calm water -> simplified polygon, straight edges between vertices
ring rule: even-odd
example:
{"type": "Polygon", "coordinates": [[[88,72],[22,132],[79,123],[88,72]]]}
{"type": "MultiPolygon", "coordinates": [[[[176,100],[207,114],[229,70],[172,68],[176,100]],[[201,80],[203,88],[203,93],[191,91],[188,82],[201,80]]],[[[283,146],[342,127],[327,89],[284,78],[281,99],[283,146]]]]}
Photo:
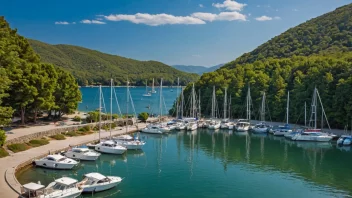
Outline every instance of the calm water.
{"type": "MultiPolygon", "coordinates": [[[[159,105],[159,97],[160,99],[159,91],[159,87],[154,89],[158,92],[149,97],[142,97],[146,92],[145,87],[138,87],[136,88],[129,88],[130,92],[137,115],[142,112],[147,112],[151,114],[155,114],[159,115],[160,110],[159,105]]],[[[95,110],[99,108],[99,87],[81,87],[80,90],[82,94],[82,103],[79,104],[78,110],[87,112],[95,110]]],[[[168,114],[168,111],[172,106],[177,96],[176,88],[163,88],[163,115],[168,114]]],[[[126,103],[127,99],[126,92],[127,89],[124,87],[116,87],[115,90],[119,105],[122,113],[126,113],[126,103]]],[[[110,87],[103,87],[102,89],[105,106],[104,112],[110,112],[110,87]]],[[[116,99],[113,92],[113,113],[119,113],[118,111],[116,99]]],[[[131,115],[133,112],[132,103],[129,103],[129,109],[128,111],[131,115]]],[[[147,88],[150,90],[152,88],[147,88]]],[[[101,105],[104,107],[104,104],[101,105]]]]}
{"type": "MultiPolygon", "coordinates": [[[[210,132],[202,129],[195,132],[175,132],[168,135],[140,135],[147,143],[142,151],[128,151],[124,156],[109,155],[103,154],[97,162],[82,162],[80,166],[71,171],[58,171],[39,168],[30,168],[19,174],[18,178],[21,183],[26,183],[39,180],[46,185],[54,179],[63,176],[68,176],[80,180],[83,174],[96,171],[106,175],[116,175],[125,178],[117,188],[94,195],[94,197],[224,197],[310,197],[349,197],[352,193],[352,153],[345,150],[340,150],[329,143],[318,144],[314,143],[300,143],[288,141],[281,137],[250,135],[241,135],[237,133],[221,132],[210,132]]],[[[93,195],[83,195],[88,198],[93,195]]]]}

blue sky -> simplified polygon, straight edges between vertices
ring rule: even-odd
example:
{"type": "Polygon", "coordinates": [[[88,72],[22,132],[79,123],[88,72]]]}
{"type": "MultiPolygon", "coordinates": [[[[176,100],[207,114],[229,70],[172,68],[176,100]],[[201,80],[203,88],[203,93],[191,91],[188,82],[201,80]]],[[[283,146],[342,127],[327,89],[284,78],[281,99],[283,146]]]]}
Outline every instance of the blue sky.
{"type": "Polygon", "coordinates": [[[171,65],[177,64],[210,66],[231,61],[242,54],[250,51],[264,42],[288,29],[308,20],[352,2],[352,0],[227,0],[88,0],[36,0],[32,1],[18,0],[1,0],[0,12],[10,23],[12,28],[17,28],[19,33],[24,36],[52,44],[68,44],[77,45],[109,53],[140,60],[156,60],[171,65]]]}

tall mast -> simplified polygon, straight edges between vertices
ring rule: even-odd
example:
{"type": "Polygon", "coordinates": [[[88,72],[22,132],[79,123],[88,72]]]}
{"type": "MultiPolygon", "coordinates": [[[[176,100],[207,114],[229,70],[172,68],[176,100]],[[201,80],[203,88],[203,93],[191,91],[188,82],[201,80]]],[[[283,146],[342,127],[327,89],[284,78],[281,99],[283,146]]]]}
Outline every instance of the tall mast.
{"type": "Polygon", "coordinates": [[[100,141],[101,137],[100,139],[101,127],[101,99],[102,89],[100,84],[99,87],[99,143],[100,141]]]}
{"type": "Polygon", "coordinates": [[[198,117],[200,120],[201,116],[201,93],[200,88],[198,94],[199,94],[198,99],[198,117]]]}
{"type": "Polygon", "coordinates": [[[306,101],[305,103],[305,119],[304,117],[305,121],[304,119],[305,126],[306,128],[306,101]]]}
{"type": "Polygon", "coordinates": [[[213,86],[213,90],[212,103],[212,110],[211,114],[212,118],[215,118],[215,96],[216,98],[215,91],[215,86],[213,86]]]}
{"type": "Polygon", "coordinates": [[[316,88],[314,89],[313,98],[312,107],[312,111],[314,114],[314,129],[317,129],[317,99],[316,88]]]}
{"type": "Polygon", "coordinates": [[[147,79],[146,82],[146,95],[148,93],[147,84],[147,79]]]}
{"type": "Polygon", "coordinates": [[[129,82],[127,78],[126,96],[126,100],[127,98],[126,103],[126,121],[127,119],[126,124],[126,134],[128,131],[128,115],[129,101],[129,82]]]}
{"type": "Polygon", "coordinates": [[[251,107],[250,101],[251,103],[250,99],[251,101],[250,90],[250,85],[248,86],[247,101],[247,106],[246,104],[247,108],[247,120],[250,121],[251,117],[251,108],[250,105],[251,107]]]}
{"type": "MultiPolygon", "coordinates": [[[[176,107],[176,119],[178,119],[179,115],[179,76],[177,82],[176,96],[177,94],[176,107]]],[[[153,81],[154,83],[154,78],[153,81]]]]}
{"type": "Polygon", "coordinates": [[[287,109],[286,114],[286,119],[287,117],[286,121],[286,124],[290,123],[289,122],[289,92],[288,90],[287,101],[287,106],[286,111],[287,109]]]}
{"type": "Polygon", "coordinates": [[[161,122],[162,112],[162,83],[163,79],[161,77],[160,90],[160,97],[159,102],[160,102],[159,106],[160,110],[159,122],[161,122]]]}
{"type": "Polygon", "coordinates": [[[153,77],[152,88],[152,93],[154,93],[155,92],[154,87],[154,79],[153,77]]]}
{"type": "Polygon", "coordinates": [[[232,101],[231,97],[231,93],[230,95],[228,109],[229,114],[228,112],[229,116],[228,114],[229,119],[231,119],[231,99],[232,101]]]}
{"type": "Polygon", "coordinates": [[[184,109],[184,98],[183,91],[183,87],[181,87],[181,119],[183,119],[184,111],[183,113],[184,109]]]}
{"type": "Polygon", "coordinates": [[[195,102],[195,93],[194,84],[193,82],[192,89],[192,118],[195,118],[195,105],[196,107],[195,102]]]}
{"type": "Polygon", "coordinates": [[[223,118],[226,119],[227,115],[226,116],[227,110],[227,88],[225,87],[224,103],[224,114],[223,118]]]}
{"type": "Polygon", "coordinates": [[[261,121],[265,122],[265,102],[266,96],[264,91],[263,94],[262,101],[262,105],[261,109],[262,107],[261,112],[261,121]]]}
{"type": "Polygon", "coordinates": [[[113,92],[113,79],[111,79],[111,88],[110,92],[111,90],[110,101],[110,137],[111,139],[112,125],[112,120],[113,122],[112,117],[112,106],[113,92]]]}

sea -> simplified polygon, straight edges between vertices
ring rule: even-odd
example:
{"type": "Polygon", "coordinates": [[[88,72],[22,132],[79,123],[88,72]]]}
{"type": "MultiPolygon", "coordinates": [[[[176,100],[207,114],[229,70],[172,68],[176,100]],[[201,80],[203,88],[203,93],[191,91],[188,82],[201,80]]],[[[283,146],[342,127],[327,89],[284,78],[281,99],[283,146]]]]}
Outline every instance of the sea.
{"type": "Polygon", "coordinates": [[[122,155],[114,155],[102,154],[96,162],[87,162],[81,161],[78,167],[67,171],[45,169],[37,167],[30,167],[18,173],[17,177],[20,183],[39,182],[45,185],[62,176],[66,176],[81,180],[84,174],[92,172],[98,172],[105,175],[118,176],[123,178],[122,182],[114,189],[94,194],[86,194],[81,197],[88,197],[135,198],[144,197],[163,198],[167,197],[214,198],[236,197],[243,198],[253,197],[270,198],[275,197],[298,198],[352,197],[352,153],[349,147],[339,147],[332,143],[296,142],[288,140],[283,137],[276,137],[269,134],[258,135],[249,133],[240,133],[224,130],[215,130],[199,129],[193,132],[177,131],[162,135],[139,134],[141,139],[147,143],[141,151],[129,151],[122,155]]]}
{"type": "MultiPolygon", "coordinates": [[[[161,110],[163,115],[167,115],[172,107],[177,97],[180,93],[180,88],[163,87],[161,97],[161,104],[160,101],[160,88],[155,88],[156,93],[151,94],[151,96],[142,96],[151,90],[150,86],[147,91],[145,87],[129,87],[129,100],[127,100],[127,87],[114,87],[112,97],[111,96],[111,87],[102,87],[102,111],[106,113],[110,113],[110,107],[111,99],[112,98],[112,110],[113,114],[126,114],[128,110],[128,114],[135,114],[137,115],[142,112],[146,112],[150,115],[159,115],[161,110]]],[[[80,90],[82,94],[82,100],[78,107],[78,111],[86,112],[93,111],[99,109],[99,87],[81,87],[80,90]]]]}

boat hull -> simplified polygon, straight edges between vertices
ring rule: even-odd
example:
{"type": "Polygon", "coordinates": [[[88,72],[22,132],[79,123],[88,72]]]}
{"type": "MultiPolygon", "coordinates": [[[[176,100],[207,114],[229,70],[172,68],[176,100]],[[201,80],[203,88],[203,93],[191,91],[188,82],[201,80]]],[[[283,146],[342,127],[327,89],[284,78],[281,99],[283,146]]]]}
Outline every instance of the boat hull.
{"type": "Polygon", "coordinates": [[[53,161],[51,162],[52,161],[47,161],[35,160],[34,162],[36,166],[42,167],[45,168],[54,169],[67,170],[71,169],[76,165],[78,164],[76,163],[69,164],[67,163],[58,163],[53,161]]]}
{"type": "Polygon", "coordinates": [[[142,129],[141,132],[145,133],[158,134],[162,134],[162,131],[158,129],[154,129],[146,128],[144,129],[142,129]]]}
{"type": "Polygon", "coordinates": [[[83,188],[83,193],[95,192],[99,192],[111,189],[117,186],[121,181],[121,179],[117,177],[107,176],[113,181],[98,184],[92,185],[82,185],[81,188],[83,188]]]}
{"type": "Polygon", "coordinates": [[[98,144],[95,148],[95,150],[103,153],[112,154],[122,154],[128,149],[115,149],[112,147],[107,147],[99,145],[98,144]]]}
{"type": "Polygon", "coordinates": [[[68,152],[64,154],[66,155],[65,156],[69,158],[81,160],[86,161],[94,161],[98,159],[100,155],[82,155],[69,152],[68,152]]]}

